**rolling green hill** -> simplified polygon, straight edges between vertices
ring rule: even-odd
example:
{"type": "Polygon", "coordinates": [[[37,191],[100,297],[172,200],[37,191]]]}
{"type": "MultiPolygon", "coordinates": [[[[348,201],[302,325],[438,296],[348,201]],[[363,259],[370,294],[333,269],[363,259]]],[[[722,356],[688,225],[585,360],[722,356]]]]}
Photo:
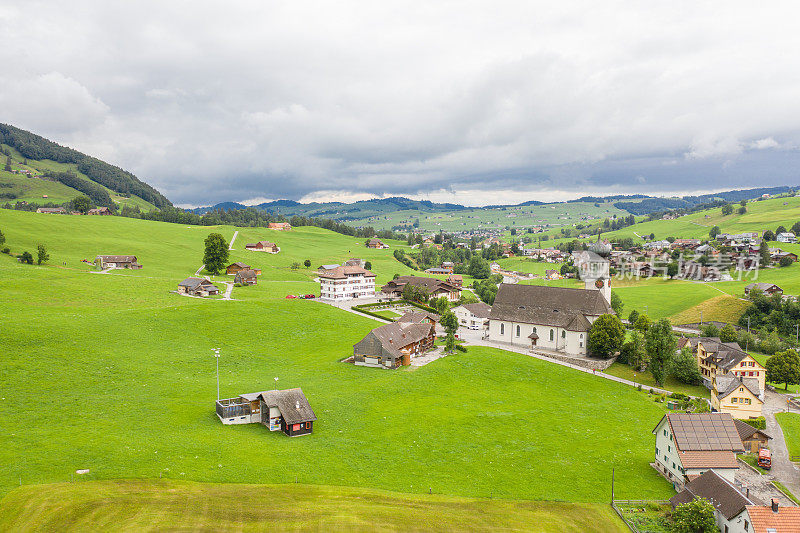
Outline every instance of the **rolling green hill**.
{"type": "Polygon", "coordinates": [[[158,478],[224,483],[298,483],[380,489],[417,494],[432,492],[449,496],[604,503],[607,499],[612,468],[616,468],[617,494],[624,498],[664,498],[672,489],[648,464],[652,453],[652,427],[665,410],[643,391],[504,350],[475,347],[414,370],[380,371],[339,363],[377,322],[316,301],[284,299],[285,295],[319,291],[310,270],[290,268],[293,262],[310,258],[314,266],[357,256],[371,261],[381,283],[408,270],[392,258],[392,250],[367,250],[360,240],[312,227],[282,233],[259,228],[240,228],[231,260],[242,260],[264,270],[257,286],[234,288],[232,301],[193,299],[171,293],[179,281],[200,268],[203,239],[213,230],[230,239],[236,228],[187,226],[116,217],[61,217],[0,209],[0,227],[14,253],[43,242],[50,248],[51,262],[41,267],[20,264],[12,257],[0,254],[0,313],[6,357],[0,380],[0,418],[4,421],[0,463],[0,493],[21,485],[62,482],[78,468],[90,468],[89,479],[158,478]],[[216,388],[212,348],[221,348],[220,384],[223,397],[270,388],[278,376],[280,388],[302,387],[318,417],[313,435],[293,440],[255,426],[222,426],[213,410],[216,388]],[[137,254],[144,269],[97,274],[79,260],[99,253],[137,254]],[[276,255],[245,251],[243,245],[258,239],[275,240],[283,250],[276,255]]]}
{"type": "Polygon", "coordinates": [[[81,194],[89,196],[95,204],[111,207],[115,205],[137,207],[144,211],[172,205],[163,195],[128,172],[72,149],[61,146],[35,134],[0,123],[0,202],[63,203],[81,194]]]}

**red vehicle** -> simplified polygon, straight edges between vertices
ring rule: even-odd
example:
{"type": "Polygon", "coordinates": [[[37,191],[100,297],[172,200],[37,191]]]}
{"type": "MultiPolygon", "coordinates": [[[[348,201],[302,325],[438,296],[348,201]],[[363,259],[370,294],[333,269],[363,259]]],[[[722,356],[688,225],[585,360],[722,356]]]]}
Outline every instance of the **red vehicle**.
{"type": "Polygon", "coordinates": [[[295,299],[298,297],[294,295],[292,295],[291,294],[284,297],[287,299],[295,299]]]}
{"type": "Polygon", "coordinates": [[[315,294],[307,294],[303,297],[306,299],[311,299],[315,298],[315,294]]]}
{"type": "Polygon", "coordinates": [[[757,464],[760,467],[769,470],[771,467],[771,454],[770,450],[766,448],[759,449],[757,464]]]}

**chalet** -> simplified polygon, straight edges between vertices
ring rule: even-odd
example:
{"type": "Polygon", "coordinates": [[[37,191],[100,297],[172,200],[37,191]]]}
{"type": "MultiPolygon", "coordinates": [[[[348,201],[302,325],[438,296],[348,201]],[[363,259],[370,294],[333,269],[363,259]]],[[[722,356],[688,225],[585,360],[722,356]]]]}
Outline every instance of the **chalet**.
{"type": "Polygon", "coordinates": [[[55,214],[67,214],[66,208],[62,207],[50,208],[44,207],[40,207],[42,208],[37,208],[36,212],[38,213],[55,214]]]}
{"type": "Polygon", "coordinates": [[[776,235],[776,242],[789,243],[797,243],[797,238],[795,234],[790,232],[783,232],[776,235]]]}
{"type": "Polygon", "coordinates": [[[784,291],[780,287],[774,284],[770,283],[758,282],[760,283],[752,283],[745,286],[744,291],[745,296],[749,296],[752,290],[757,290],[766,295],[770,296],[775,294],[782,295],[784,291]]]}
{"type": "Polygon", "coordinates": [[[325,265],[318,270],[320,283],[320,299],[339,301],[363,298],[371,298],[375,296],[375,273],[358,266],[345,264],[341,266],[337,265],[325,265]]]}
{"type": "Polygon", "coordinates": [[[256,275],[261,275],[261,269],[254,269],[249,265],[242,262],[236,262],[226,267],[226,274],[230,275],[234,275],[239,272],[245,270],[251,270],[255,271],[256,275]]]}
{"type": "Polygon", "coordinates": [[[439,275],[447,275],[452,273],[452,268],[436,267],[431,267],[433,268],[426,269],[425,272],[430,274],[439,275]]]}
{"type": "Polygon", "coordinates": [[[531,285],[501,284],[498,291],[489,315],[489,328],[488,337],[490,341],[522,345],[559,351],[576,355],[585,355],[587,351],[587,336],[592,323],[601,315],[614,313],[601,290],[594,290],[531,285]]]}
{"type": "Polygon", "coordinates": [[[111,210],[107,207],[103,206],[93,209],[88,210],[88,215],[95,215],[108,216],[113,214],[111,210]]]}
{"type": "Polygon", "coordinates": [[[742,271],[746,271],[757,270],[760,265],[760,256],[756,255],[743,255],[736,258],[736,270],[742,271]]]}
{"type": "Polygon", "coordinates": [[[300,388],[275,390],[245,394],[232,398],[217,400],[215,404],[217,415],[222,423],[227,425],[234,424],[261,423],[271,431],[281,431],[291,437],[311,434],[313,430],[313,424],[317,419],[306,397],[300,388]]]}
{"type": "Polygon", "coordinates": [[[246,244],[245,247],[247,250],[256,251],[261,251],[271,253],[277,253],[281,250],[276,244],[268,241],[258,241],[260,242],[246,244]]]}
{"type": "Polygon", "coordinates": [[[800,533],[800,507],[792,507],[780,506],[776,500],[772,500],[770,506],[747,506],[747,514],[753,533],[800,533]]]}
{"type": "Polygon", "coordinates": [[[408,366],[413,358],[433,348],[435,337],[435,328],[433,323],[398,322],[398,321],[375,328],[360,341],[354,345],[354,364],[360,366],[367,366],[388,369],[395,369],[401,366],[408,366]]]}
{"type": "Polygon", "coordinates": [[[461,327],[465,327],[472,330],[483,330],[488,329],[489,317],[491,310],[491,306],[480,301],[479,303],[465,304],[455,307],[452,311],[456,316],[461,327]]]}
{"type": "Polygon", "coordinates": [[[189,277],[178,284],[178,293],[204,297],[219,294],[219,289],[207,279],[194,277],[189,277]]]}
{"type": "Polygon", "coordinates": [[[756,453],[762,448],[768,448],[768,441],[772,439],[768,434],[739,419],[734,419],[734,422],[741,439],[746,452],[752,453],[756,453]]]}
{"type": "Polygon", "coordinates": [[[452,274],[447,277],[446,282],[456,288],[461,289],[463,286],[463,279],[461,274],[452,274]]]}
{"type": "Polygon", "coordinates": [[[381,292],[386,295],[392,296],[401,297],[404,289],[408,285],[414,286],[420,288],[429,297],[439,297],[443,296],[447,297],[449,301],[455,301],[459,299],[461,294],[461,289],[454,286],[445,281],[433,278],[413,276],[400,276],[381,287],[381,292]]]}
{"type": "Polygon", "coordinates": [[[676,249],[693,250],[700,246],[702,241],[699,239],[675,239],[671,244],[671,248],[676,249]]]}
{"type": "Polygon", "coordinates": [[[663,416],[652,432],[656,436],[655,445],[655,466],[662,474],[679,487],[710,470],[730,482],[734,482],[735,474],[739,467],[736,455],[745,451],[731,415],[726,413],[668,413],[663,416]]]}
{"type": "Polygon", "coordinates": [[[747,507],[756,504],[755,500],[741,493],[731,481],[720,476],[712,470],[708,470],[686,484],[683,489],[669,500],[673,509],[682,504],[688,503],[699,498],[708,500],[713,505],[715,518],[719,531],[724,531],[729,533],[738,532],[744,533],[750,531],[743,525],[747,523],[748,515],[747,507]]]}
{"type": "Polygon", "coordinates": [[[288,231],[292,229],[292,226],[287,222],[270,222],[268,225],[268,229],[282,231],[288,231]]]}
{"type": "Polygon", "coordinates": [[[389,246],[383,243],[380,239],[376,238],[371,238],[366,242],[366,246],[369,248],[376,249],[387,249],[390,247],[389,246]]]}
{"type": "Polygon", "coordinates": [[[358,258],[352,258],[342,263],[342,266],[356,266],[358,267],[365,268],[366,263],[364,259],[358,258]]]}
{"type": "Polygon", "coordinates": [[[416,310],[408,311],[396,320],[397,322],[426,323],[432,324],[435,328],[436,325],[441,319],[440,315],[422,310],[416,310]]]}
{"type": "Polygon", "coordinates": [[[711,402],[712,410],[724,413],[728,413],[736,419],[751,419],[761,417],[764,400],[763,392],[759,385],[758,379],[738,377],[730,373],[713,377],[711,392],[711,402]]]}
{"type": "Polygon", "coordinates": [[[714,378],[730,373],[734,376],[745,378],[755,378],[758,382],[759,389],[763,391],[765,387],[765,379],[766,373],[765,368],[740,347],[738,343],[732,342],[722,343],[719,337],[696,337],[679,339],[678,345],[679,349],[688,346],[695,356],[705,384],[710,390],[713,386],[714,378]]]}
{"type": "Polygon", "coordinates": [[[798,258],[797,254],[792,252],[784,251],[779,248],[770,248],[770,258],[771,262],[778,262],[785,257],[790,258],[793,262],[797,262],[798,258]]]}
{"type": "Polygon", "coordinates": [[[244,285],[257,285],[257,275],[261,272],[251,269],[245,269],[237,272],[235,276],[234,283],[244,285]]]}
{"type": "Polygon", "coordinates": [[[103,270],[111,268],[124,269],[141,269],[142,265],[137,262],[137,257],[133,255],[97,255],[93,263],[103,270]]]}

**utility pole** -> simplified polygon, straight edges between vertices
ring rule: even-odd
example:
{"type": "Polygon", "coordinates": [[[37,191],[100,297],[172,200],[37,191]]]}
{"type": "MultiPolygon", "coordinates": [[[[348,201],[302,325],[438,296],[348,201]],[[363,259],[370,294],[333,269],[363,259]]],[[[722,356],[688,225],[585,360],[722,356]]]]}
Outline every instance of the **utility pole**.
{"type": "Polygon", "coordinates": [[[615,472],[615,468],[612,468],[612,472],[611,491],[611,503],[613,506],[614,500],[614,482],[615,472]]]}
{"type": "Polygon", "coordinates": [[[219,367],[220,349],[216,348],[211,350],[215,353],[214,354],[216,362],[216,368],[217,388],[217,400],[219,401],[220,397],[219,374],[219,367]]]}

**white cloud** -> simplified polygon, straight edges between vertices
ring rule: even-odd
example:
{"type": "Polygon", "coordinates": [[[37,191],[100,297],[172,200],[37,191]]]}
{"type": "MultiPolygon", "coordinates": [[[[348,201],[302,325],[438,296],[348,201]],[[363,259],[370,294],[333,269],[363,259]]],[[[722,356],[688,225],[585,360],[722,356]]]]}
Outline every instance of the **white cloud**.
{"type": "Polygon", "coordinates": [[[595,189],[607,193],[640,191],[642,175],[654,191],[692,188],[699,174],[710,185],[746,186],[749,173],[734,174],[754,152],[760,152],[757,173],[783,184],[788,178],[784,157],[790,157],[800,142],[800,86],[793,54],[775,52],[799,49],[800,35],[794,27],[800,8],[793,2],[777,2],[755,9],[747,2],[727,2],[724,9],[704,3],[648,4],[578,2],[569,4],[443,2],[431,4],[340,2],[333,4],[238,2],[220,9],[218,3],[198,0],[189,11],[184,3],[146,1],[128,4],[81,0],[62,5],[29,0],[9,0],[0,11],[0,65],[0,119],[101,156],[134,172],[178,202],[204,203],[245,198],[412,195],[447,195],[451,191],[502,191],[576,195],[595,189]]]}

